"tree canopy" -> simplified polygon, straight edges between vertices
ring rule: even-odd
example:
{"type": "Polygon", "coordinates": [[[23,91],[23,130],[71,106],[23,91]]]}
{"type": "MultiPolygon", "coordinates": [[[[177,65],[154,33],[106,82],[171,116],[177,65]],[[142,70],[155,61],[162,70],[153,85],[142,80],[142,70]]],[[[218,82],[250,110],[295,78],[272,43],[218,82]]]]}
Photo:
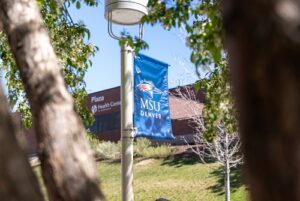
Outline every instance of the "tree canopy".
{"type": "MultiPolygon", "coordinates": [[[[87,93],[85,87],[84,77],[87,70],[92,64],[91,56],[94,56],[98,48],[88,42],[90,35],[90,31],[81,23],[74,22],[68,11],[71,5],[75,5],[77,9],[80,9],[82,3],[83,3],[89,6],[98,6],[98,0],[65,0],[35,0],[40,8],[45,25],[49,32],[55,52],[59,59],[59,63],[63,68],[64,77],[70,93],[73,95],[76,109],[86,124],[92,121],[92,116],[87,109],[85,100],[87,93]]],[[[30,127],[32,123],[32,117],[26,95],[21,81],[19,72],[8,44],[6,35],[2,32],[0,32],[0,71],[3,71],[4,77],[6,83],[10,105],[12,109],[22,114],[23,123],[26,127],[30,127]]]]}
{"type": "Polygon", "coordinates": [[[237,130],[236,117],[231,90],[232,91],[229,79],[230,77],[227,59],[227,55],[224,49],[221,8],[220,9],[221,0],[201,0],[197,1],[187,0],[179,0],[175,1],[167,0],[153,0],[149,2],[150,11],[149,15],[145,17],[144,22],[152,24],[161,23],[165,29],[169,30],[173,28],[183,28],[186,33],[186,44],[192,51],[190,58],[191,62],[195,64],[195,69],[200,78],[196,85],[196,90],[205,89],[205,106],[204,113],[205,125],[207,129],[205,136],[208,140],[212,140],[217,133],[216,125],[222,123],[229,134],[237,130]]]}

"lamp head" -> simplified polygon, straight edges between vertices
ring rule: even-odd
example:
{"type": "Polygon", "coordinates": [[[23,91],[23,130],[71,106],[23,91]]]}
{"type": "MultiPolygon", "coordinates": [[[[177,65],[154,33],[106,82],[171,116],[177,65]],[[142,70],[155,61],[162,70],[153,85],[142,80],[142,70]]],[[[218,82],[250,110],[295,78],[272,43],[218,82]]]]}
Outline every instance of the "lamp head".
{"type": "Polygon", "coordinates": [[[106,19],[111,21],[114,23],[122,25],[132,25],[140,23],[140,21],[143,16],[148,14],[147,6],[148,2],[148,0],[105,0],[105,17],[106,19]]]}

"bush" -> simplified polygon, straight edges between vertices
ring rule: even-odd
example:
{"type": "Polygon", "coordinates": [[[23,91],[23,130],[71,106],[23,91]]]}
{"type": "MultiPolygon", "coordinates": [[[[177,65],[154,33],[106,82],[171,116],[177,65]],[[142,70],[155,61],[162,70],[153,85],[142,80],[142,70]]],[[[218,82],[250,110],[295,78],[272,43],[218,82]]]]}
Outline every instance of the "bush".
{"type": "Polygon", "coordinates": [[[120,157],[121,149],[121,145],[120,143],[116,143],[108,141],[104,141],[106,142],[102,142],[97,146],[96,151],[96,156],[100,158],[101,159],[107,159],[112,160],[119,159],[120,157]]]}
{"type": "Polygon", "coordinates": [[[92,150],[95,152],[97,147],[101,142],[98,137],[94,134],[90,132],[86,132],[88,133],[85,135],[85,137],[89,144],[92,150]]]}
{"type": "Polygon", "coordinates": [[[156,158],[166,158],[174,154],[175,149],[169,145],[151,146],[151,141],[145,138],[138,138],[135,143],[134,148],[134,155],[137,157],[156,158]]]}
{"type": "Polygon", "coordinates": [[[145,151],[145,150],[151,146],[151,141],[145,138],[137,138],[135,142],[134,143],[134,156],[141,157],[145,157],[143,156],[145,151]]]}
{"type": "Polygon", "coordinates": [[[170,145],[159,145],[161,146],[153,147],[149,147],[146,149],[145,149],[143,153],[142,153],[144,157],[149,158],[166,158],[172,155],[173,155],[174,151],[174,147],[173,149],[170,145]]]}
{"type": "MultiPolygon", "coordinates": [[[[108,141],[103,141],[101,142],[97,137],[97,136],[91,133],[87,133],[86,138],[95,154],[96,157],[105,160],[113,160],[120,159],[121,153],[121,140],[117,143],[112,142],[108,141]]],[[[136,157],[157,158],[166,158],[174,154],[175,148],[174,148],[169,145],[152,146],[151,141],[145,138],[137,138],[135,142],[134,143],[134,156],[136,157]]]]}

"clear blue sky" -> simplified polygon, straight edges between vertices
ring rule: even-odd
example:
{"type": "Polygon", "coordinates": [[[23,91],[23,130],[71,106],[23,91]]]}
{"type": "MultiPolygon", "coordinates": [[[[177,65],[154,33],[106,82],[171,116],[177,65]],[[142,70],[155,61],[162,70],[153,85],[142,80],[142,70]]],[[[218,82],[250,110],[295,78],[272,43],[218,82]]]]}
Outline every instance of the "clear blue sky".
{"type": "MultiPolygon", "coordinates": [[[[91,37],[89,42],[99,47],[99,50],[93,59],[93,65],[87,73],[86,77],[87,89],[89,93],[115,87],[120,85],[120,48],[117,41],[109,37],[107,30],[107,23],[104,17],[104,6],[101,2],[98,7],[92,7],[82,6],[78,11],[75,7],[70,10],[70,13],[74,21],[83,21],[86,26],[91,30],[91,37]]],[[[165,31],[160,24],[155,26],[145,26],[144,31],[144,39],[149,45],[149,49],[141,52],[144,54],[170,64],[169,73],[169,87],[171,88],[176,86],[180,83],[182,85],[191,83],[195,81],[194,66],[189,62],[190,50],[185,45],[180,36],[180,30],[165,31]],[[192,76],[188,75],[187,74],[184,66],[188,66],[188,73],[192,73],[192,76]]],[[[119,34],[120,31],[124,29],[124,27],[113,26],[115,34],[119,34]]],[[[125,27],[127,31],[133,34],[137,33],[136,27],[129,29],[125,27]]]]}

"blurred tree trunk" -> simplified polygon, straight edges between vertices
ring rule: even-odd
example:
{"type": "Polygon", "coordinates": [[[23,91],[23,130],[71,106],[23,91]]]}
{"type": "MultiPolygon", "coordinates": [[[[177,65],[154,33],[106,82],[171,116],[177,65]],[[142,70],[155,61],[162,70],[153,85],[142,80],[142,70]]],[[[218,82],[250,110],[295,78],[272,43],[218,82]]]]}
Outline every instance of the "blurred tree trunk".
{"type": "Polygon", "coordinates": [[[19,131],[15,125],[14,126],[13,120],[9,113],[8,105],[2,91],[2,89],[0,86],[0,196],[1,200],[10,201],[42,201],[43,199],[42,195],[39,188],[37,180],[28,161],[27,157],[25,153],[21,148],[17,142],[16,136],[19,131]]]}
{"type": "Polygon", "coordinates": [[[98,181],[96,172],[96,168],[92,152],[84,139],[85,129],[80,119],[74,110],[74,106],[72,98],[66,88],[62,74],[62,70],[59,65],[53,49],[50,43],[50,39],[46,30],[43,25],[43,21],[34,0],[0,0],[0,18],[2,22],[3,28],[8,37],[9,43],[19,69],[21,76],[32,111],[33,115],[33,122],[37,134],[39,155],[41,162],[42,173],[48,192],[50,200],[55,201],[99,201],[104,198],[98,186],[98,181]]]}
{"type": "Polygon", "coordinates": [[[300,17],[299,1],[293,0],[228,0],[224,2],[224,13],[225,37],[228,50],[231,71],[235,95],[237,99],[237,104],[243,149],[245,156],[246,171],[251,193],[252,201],[300,201],[300,195],[300,42],[299,22],[300,17]]]}

